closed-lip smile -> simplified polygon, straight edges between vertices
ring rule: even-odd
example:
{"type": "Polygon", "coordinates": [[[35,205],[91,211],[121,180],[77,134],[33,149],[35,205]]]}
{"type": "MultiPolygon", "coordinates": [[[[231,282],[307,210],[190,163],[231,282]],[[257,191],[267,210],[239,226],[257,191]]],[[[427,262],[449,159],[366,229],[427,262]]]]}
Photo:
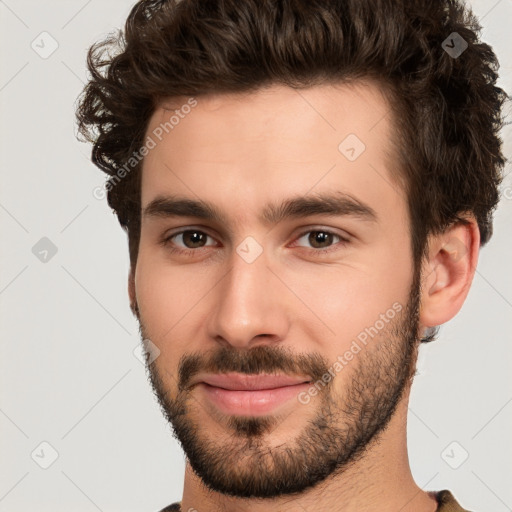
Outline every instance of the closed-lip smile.
{"type": "Polygon", "coordinates": [[[202,382],[211,386],[228,390],[249,391],[266,390],[279,388],[298,385],[310,382],[310,377],[290,376],[283,374],[274,375],[266,374],[250,374],[228,373],[226,374],[205,374],[198,377],[194,382],[198,383],[202,382]]]}

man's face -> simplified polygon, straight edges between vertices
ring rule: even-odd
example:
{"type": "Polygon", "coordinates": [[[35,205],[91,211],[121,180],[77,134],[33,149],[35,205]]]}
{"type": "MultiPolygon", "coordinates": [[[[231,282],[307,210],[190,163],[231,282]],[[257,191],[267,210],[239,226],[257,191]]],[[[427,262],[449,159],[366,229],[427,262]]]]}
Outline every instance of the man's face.
{"type": "MultiPolygon", "coordinates": [[[[158,127],[174,114],[173,110],[156,109],[146,133],[157,143],[145,158],[141,188],[142,224],[134,287],[142,336],[158,348],[160,354],[147,368],[156,395],[193,469],[212,490],[241,497],[271,497],[303,490],[350,466],[387,425],[414,373],[418,328],[419,286],[412,259],[406,198],[391,177],[392,153],[389,107],[376,86],[319,86],[301,91],[279,86],[249,94],[199,97],[195,106],[183,109],[167,133],[158,127]],[[217,375],[283,375],[296,378],[296,384],[271,391],[241,389],[240,381],[232,379],[230,392],[204,383],[217,375]],[[207,218],[189,202],[208,203],[222,218],[207,218]],[[317,199],[328,195],[333,201],[295,202],[291,208],[280,208],[292,200],[317,199]],[[347,199],[337,212],[325,210],[342,198],[347,199]],[[172,204],[153,201],[170,198],[190,201],[172,204]]],[[[181,109],[175,98],[171,108],[181,109]]]]}

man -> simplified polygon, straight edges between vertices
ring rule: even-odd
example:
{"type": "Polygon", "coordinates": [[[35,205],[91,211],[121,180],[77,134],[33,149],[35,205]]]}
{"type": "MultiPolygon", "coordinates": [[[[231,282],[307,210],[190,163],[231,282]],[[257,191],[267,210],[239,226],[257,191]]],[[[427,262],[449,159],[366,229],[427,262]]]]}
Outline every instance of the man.
{"type": "Polygon", "coordinates": [[[187,457],[182,501],[163,509],[189,511],[287,511],[444,512],[464,510],[449,491],[423,491],[414,481],[409,467],[406,432],[407,408],[420,343],[435,340],[439,326],[454,317],[461,308],[471,286],[480,247],[489,241],[504,161],[498,136],[504,92],[495,86],[497,61],[490,47],[478,40],[478,26],[471,14],[456,1],[338,0],[199,0],[137,2],[130,14],[122,38],[112,37],[89,50],[90,78],[77,112],[81,133],[94,144],[93,163],[109,174],[108,200],[128,234],[131,265],[128,286],[132,309],[139,322],[151,385],[187,457]],[[121,52],[104,54],[121,40],[121,52]]]}

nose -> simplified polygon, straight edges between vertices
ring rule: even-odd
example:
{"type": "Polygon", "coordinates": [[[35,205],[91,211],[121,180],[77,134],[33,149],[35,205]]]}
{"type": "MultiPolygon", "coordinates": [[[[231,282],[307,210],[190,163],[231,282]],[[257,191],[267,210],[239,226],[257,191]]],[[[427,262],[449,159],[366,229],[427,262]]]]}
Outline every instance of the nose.
{"type": "Polygon", "coordinates": [[[215,302],[208,326],[210,337],[224,344],[229,344],[237,348],[250,348],[260,344],[276,342],[285,339],[288,331],[290,314],[287,305],[286,287],[275,275],[276,270],[270,271],[265,251],[255,260],[250,263],[244,260],[238,253],[234,252],[230,262],[231,269],[215,288],[216,294],[214,298],[215,302]]]}

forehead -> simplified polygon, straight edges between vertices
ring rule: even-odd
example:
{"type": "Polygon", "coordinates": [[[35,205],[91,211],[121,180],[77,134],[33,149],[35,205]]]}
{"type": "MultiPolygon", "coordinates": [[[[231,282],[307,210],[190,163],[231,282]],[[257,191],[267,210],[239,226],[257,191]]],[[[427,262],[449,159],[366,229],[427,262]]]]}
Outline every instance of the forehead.
{"type": "MultiPolygon", "coordinates": [[[[161,100],[149,121],[147,134],[155,133],[158,141],[178,132],[184,137],[193,131],[200,135],[207,135],[203,142],[213,144],[225,139],[227,135],[233,140],[259,136],[263,138],[279,134],[281,142],[300,140],[307,136],[319,136],[336,133],[335,139],[347,132],[358,134],[363,140],[379,124],[381,135],[385,135],[389,119],[384,119],[391,109],[384,95],[385,89],[376,82],[356,82],[321,85],[303,89],[294,89],[284,85],[274,84],[252,92],[207,94],[195,97],[180,96],[161,100]],[[207,131],[214,126],[216,131],[207,131]],[[308,128],[315,130],[308,133],[308,128]]],[[[325,141],[331,143],[331,136],[325,141]]]]}
{"type": "Polygon", "coordinates": [[[144,159],[142,178],[142,209],[158,196],[171,195],[201,199],[212,203],[227,202],[241,211],[261,210],[260,206],[286,197],[328,192],[344,192],[371,204],[381,203],[381,207],[396,205],[400,191],[390,172],[393,161],[391,116],[390,107],[380,87],[373,83],[358,83],[315,86],[307,89],[297,89],[276,85],[250,93],[205,95],[194,98],[176,97],[162,101],[151,117],[145,136],[152,139],[154,146],[144,159]]]}

